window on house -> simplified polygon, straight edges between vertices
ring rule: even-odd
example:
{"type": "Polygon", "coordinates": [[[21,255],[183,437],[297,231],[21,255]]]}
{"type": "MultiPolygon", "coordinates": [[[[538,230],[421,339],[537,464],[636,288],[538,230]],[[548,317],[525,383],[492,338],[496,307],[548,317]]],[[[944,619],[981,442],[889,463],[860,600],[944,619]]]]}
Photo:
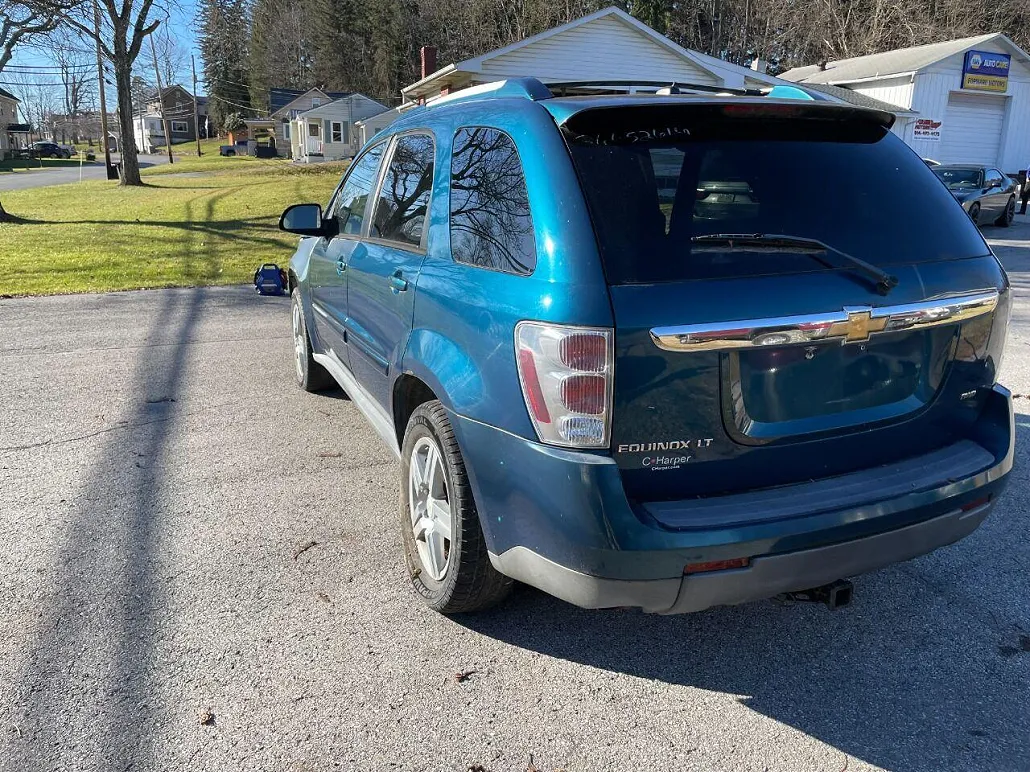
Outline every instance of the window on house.
{"type": "Polygon", "coordinates": [[[386,142],[371,148],[352,165],[335,200],[335,215],[339,224],[339,232],[343,234],[356,235],[360,234],[366,206],[377,177],[380,163],[384,153],[386,142]]]}
{"type": "Polygon", "coordinates": [[[317,138],[320,134],[318,122],[308,122],[308,136],[317,138]]]}
{"type": "Polygon", "coordinates": [[[425,220],[431,196],[435,148],[433,138],[425,133],[401,136],[396,144],[387,172],[384,176],[372,222],[370,236],[399,243],[408,246],[417,246],[421,244],[425,220]]]}
{"type": "Polygon", "coordinates": [[[331,123],[331,142],[336,143],[341,143],[345,142],[344,136],[343,123],[335,121],[331,123]]]}
{"type": "Polygon", "coordinates": [[[321,103],[321,99],[317,97],[313,97],[311,101],[311,104],[312,108],[320,107],[321,103]]]}
{"type": "Polygon", "coordinates": [[[171,129],[172,133],[188,133],[188,125],[186,121],[171,121],[171,129]]]}
{"type": "Polygon", "coordinates": [[[526,275],[533,273],[536,263],[535,240],[524,171],[513,140],[506,134],[495,129],[477,127],[458,129],[453,144],[450,193],[450,228],[452,255],[457,261],[504,272],[526,275]]]}
{"type": "Polygon", "coordinates": [[[283,131],[284,139],[289,140],[291,139],[291,123],[284,121],[282,125],[283,125],[283,131]]]}

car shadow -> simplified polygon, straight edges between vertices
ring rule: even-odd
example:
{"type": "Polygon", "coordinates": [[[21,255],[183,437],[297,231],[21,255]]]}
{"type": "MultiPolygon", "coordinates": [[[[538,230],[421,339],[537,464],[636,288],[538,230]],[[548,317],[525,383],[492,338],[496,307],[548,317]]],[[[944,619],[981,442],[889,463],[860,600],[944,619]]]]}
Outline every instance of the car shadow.
{"type": "MultiPolygon", "coordinates": [[[[723,692],[758,713],[795,728],[858,759],[883,768],[911,770],[1025,770],[1030,749],[1030,610],[1026,590],[1030,567],[1030,526],[1027,522],[1021,468],[1017,465],[1018,480],[982,527],[962,543],[855,580],[855,601],[849,608],[833,611],[822,606],[765,601],[669,618],[630,610],[586,611],[520,585],[510,602],[489,612],[457,618],[458,623],[483,635],[541,654],[678,687],[723,692]]],[[[1030,432],[1030,417],[1019,416],[1017,447],[1024,448],[1030,432]]]]}

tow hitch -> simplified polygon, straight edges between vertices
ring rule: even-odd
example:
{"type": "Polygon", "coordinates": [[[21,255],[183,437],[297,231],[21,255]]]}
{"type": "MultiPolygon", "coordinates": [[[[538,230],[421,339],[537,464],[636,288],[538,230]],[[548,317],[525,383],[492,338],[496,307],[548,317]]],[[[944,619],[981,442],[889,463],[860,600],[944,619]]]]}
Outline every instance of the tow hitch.
{"type": "Polygon", "coordinates": [[[786,593],[781,596],[785,600],[797,602],[809,602],[822,603],[831,609],[840,608],[851,604],[853,593],[853,583],[848,580],[839,580],[819,587],[786,593]]]}

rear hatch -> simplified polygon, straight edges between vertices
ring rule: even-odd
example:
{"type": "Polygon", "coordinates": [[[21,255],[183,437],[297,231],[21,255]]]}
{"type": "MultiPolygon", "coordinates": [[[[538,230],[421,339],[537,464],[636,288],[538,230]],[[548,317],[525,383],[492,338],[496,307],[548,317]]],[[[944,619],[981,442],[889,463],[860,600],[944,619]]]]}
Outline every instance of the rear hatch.
{"type": "Polygon", "coordinates": [[[658,100],[654,103],[593,107],[567,116],[562,125],[591,212],[609,284],[616,329],[612,449],[631,499],[661,501],[765,488],[837,475],[927,453],[964,437],[994,379],[1003,331],[991,342],[993,319],[1007,316],[1007,280],[982,237],[926,165],[889,131],[891,115],[825,104],[742,101],[722,103],[658,100]]]}

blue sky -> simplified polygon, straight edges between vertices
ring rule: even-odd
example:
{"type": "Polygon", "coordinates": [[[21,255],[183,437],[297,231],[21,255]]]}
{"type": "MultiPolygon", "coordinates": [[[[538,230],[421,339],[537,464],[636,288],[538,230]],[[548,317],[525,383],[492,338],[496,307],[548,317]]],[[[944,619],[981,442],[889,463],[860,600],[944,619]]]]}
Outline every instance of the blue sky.
{"type": "MultiPolygon", "coordinates": [[[[22,78],[27,80],[31,77],[33,83],[52,83],[58,87],[61,81],[52,73],[57,64],[52,53],[47,51],[46,43],[36,46],[24,46],[16,50],[9,67],[0,73],[0,87],[17,91],[18,87],[11,84],[12,79],[22,78]]],[[[186,53],[187,57],[184,85],[190,89],[188,56],[191,52],[197,56],[198,78],[203,79],[199,54],[196,44],[196,0],[179,0],[171,9],[172,14],[167,23],[169,29],[186,53]]],[[[149,46],[145,46],[137,62],[147,78],[152,77],[152,69],[149,46]]],[[[109,85],[107,91],[109,103],[115,98],[113,86],[109,85]]],[[[92,44],[85,40],[81,45],[84,50],[92,50],[92,44]]],[[[205,88],[201,85],[200,90],[202,94],[205,88]]],[[[113,81],[109,74],[108,80],[113,81]]]]}

